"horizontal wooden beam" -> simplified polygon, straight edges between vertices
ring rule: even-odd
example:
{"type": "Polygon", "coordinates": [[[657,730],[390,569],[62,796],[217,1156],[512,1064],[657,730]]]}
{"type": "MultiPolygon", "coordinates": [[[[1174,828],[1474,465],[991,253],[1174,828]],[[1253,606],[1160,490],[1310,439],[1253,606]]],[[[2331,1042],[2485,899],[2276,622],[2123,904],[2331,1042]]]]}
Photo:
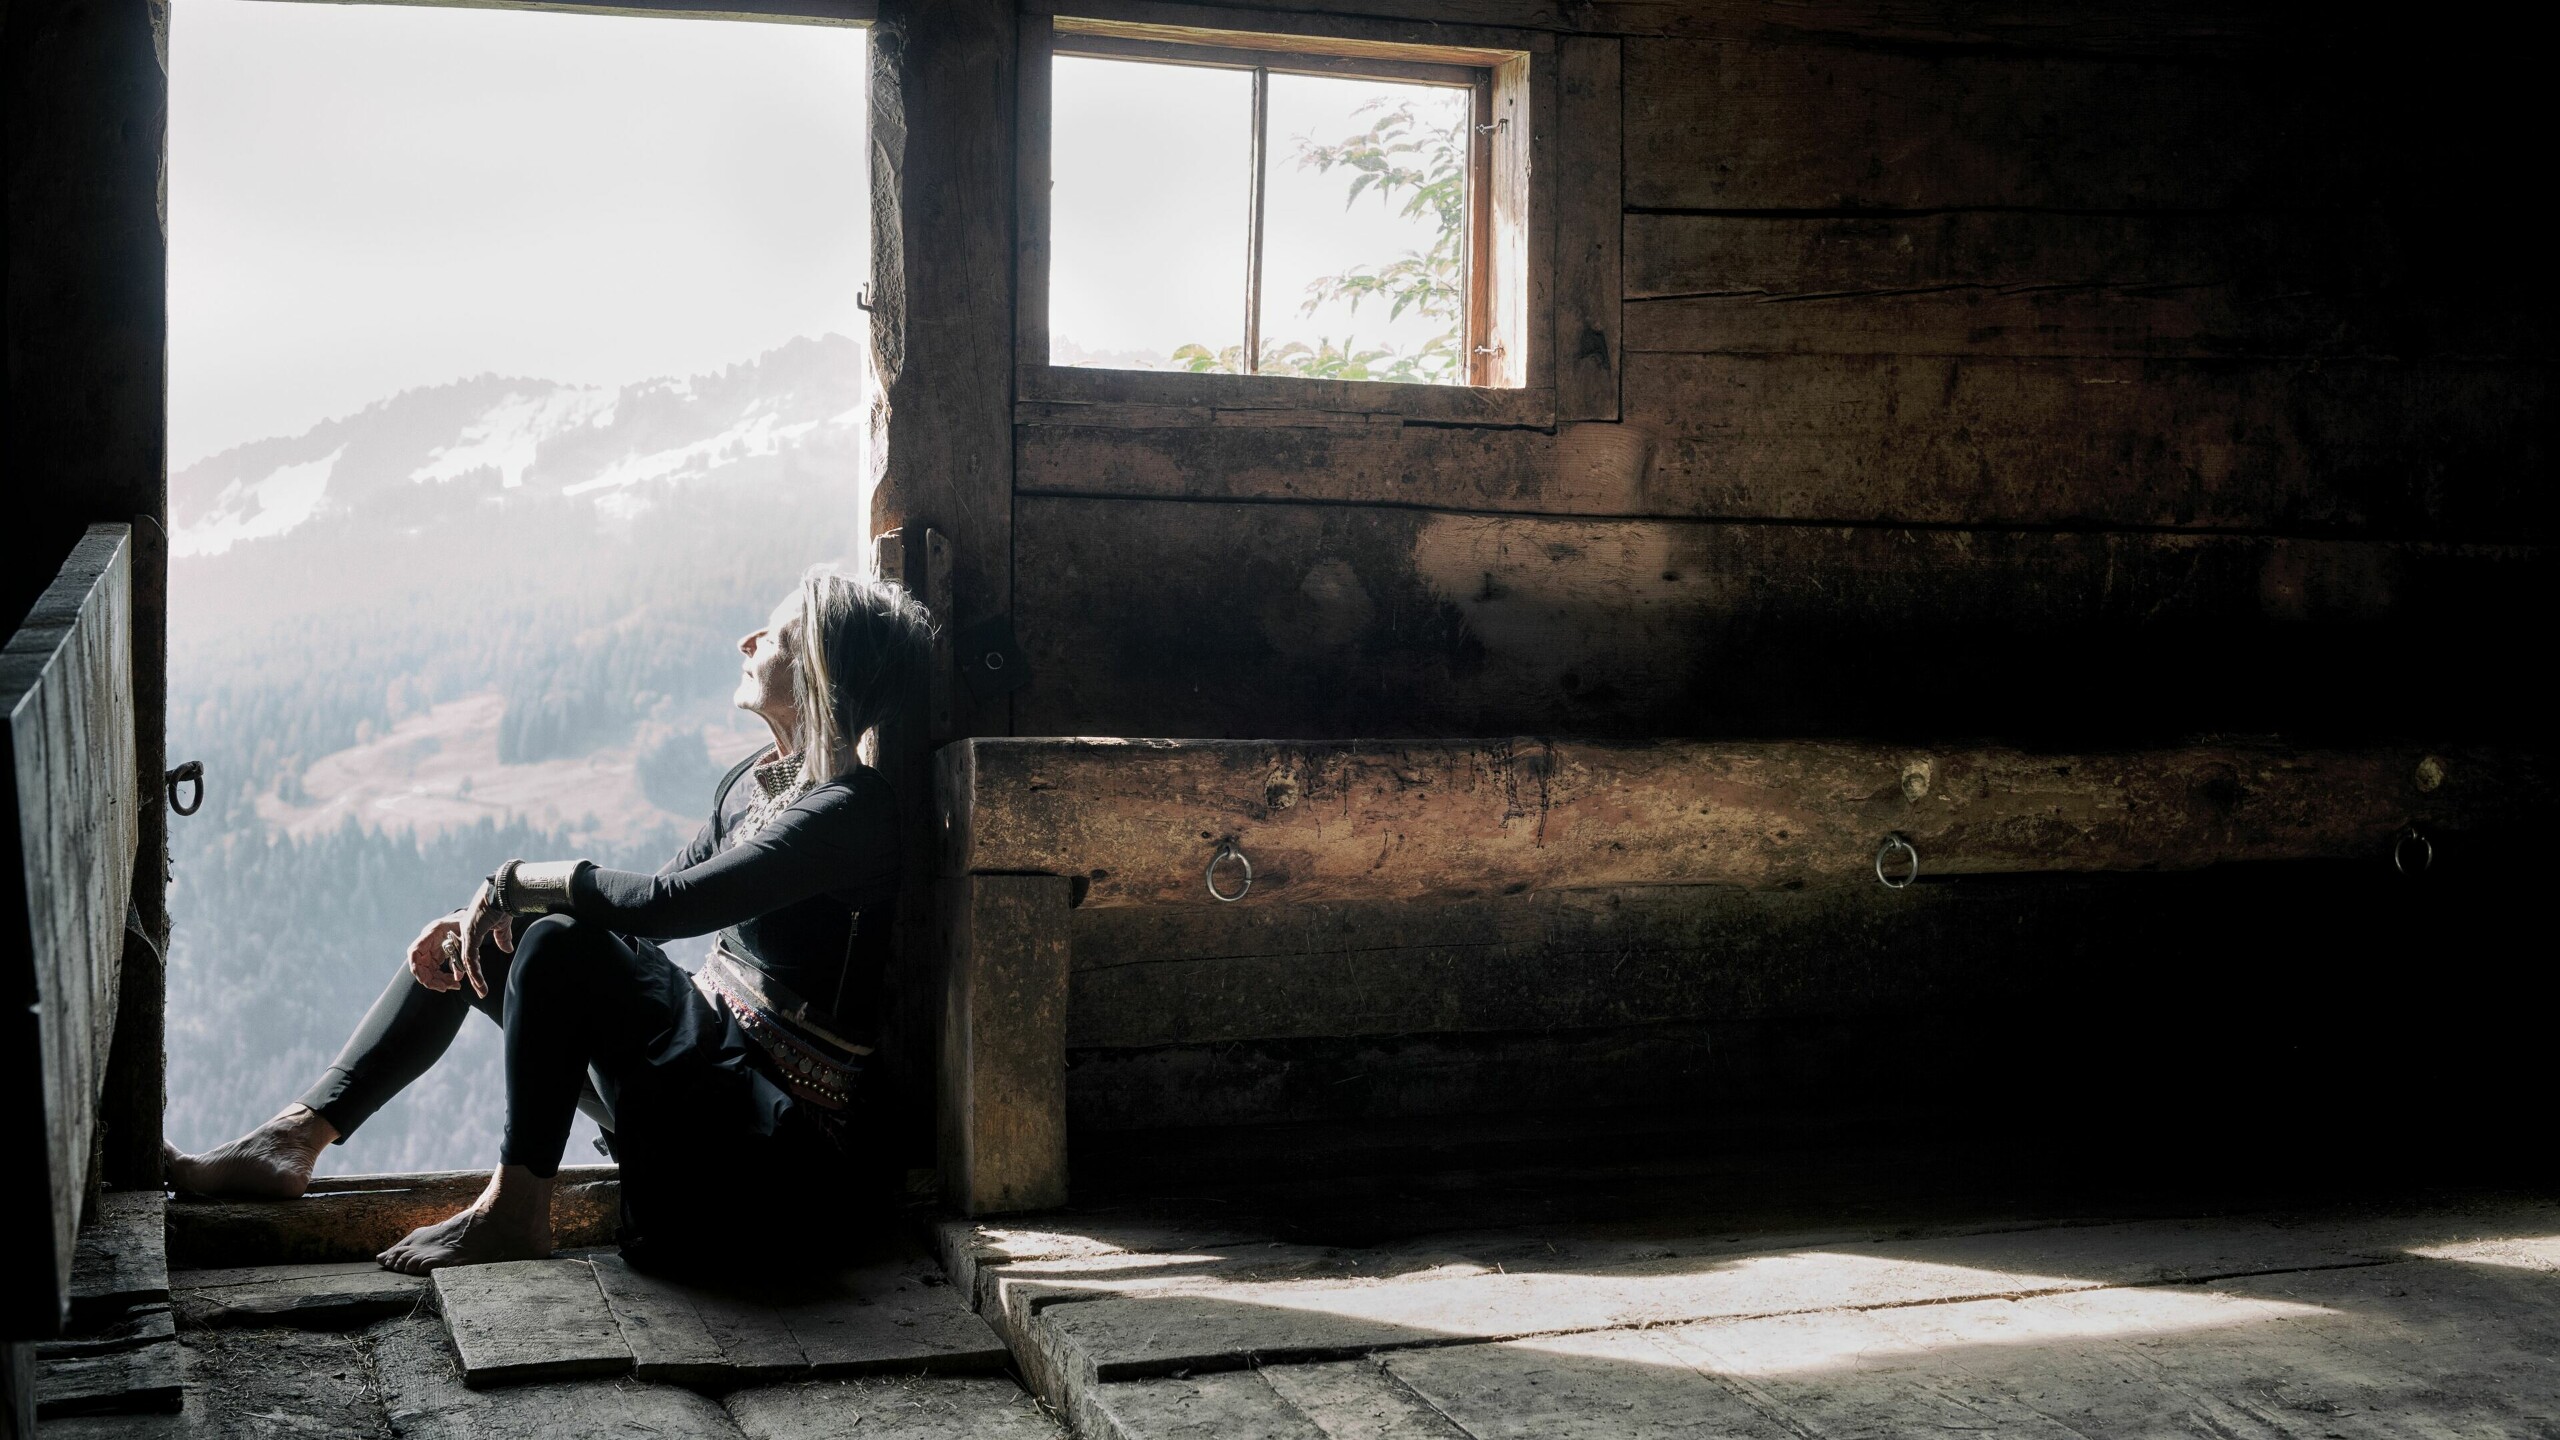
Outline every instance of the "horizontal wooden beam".
{"type": "Polygon", "coordinates": [[[2174,743],[2204,733],[2378,738],[2444,733],[2483,741],[2536,734],[2533,670],[2515,663],[2512,633],[2479,617],[2529,614],[2551,588],[2551,550],[2232,535],[2126,534],[1459,515],[1379,507],[1022,497],[1017,501],[1018,633],[1035,679],[1013,697],[1016,734],[1348,737],[1473,735],[1998,737],[2054,747],[2174,743]],[[2424,683],[2378,683],[2379,669],[2423,655],[2424,683]]]}
{"type": "Polygon", "coordinates": [[[2553,532],[2540,422],[2555,401],[2554,369],[2539,363],[2078,359],[1869,354],[1626,354],[1623,424],[1571,424],[1549,431],[1405,425],[1386,417],[1148,407],[1016,406],[1016,485],[1035,494],[1346,501],[1516,513],[1996,525],[2080,524],[2527,540],[2553,532]]]}
{"type": "MultiPolygon", "coordinates": [[[[595,4],[583,0],[367,0],[371,3],[399,4],[436,8],[470,8],[603,16],[852,26],[869,24],[877,18],[877,0],[595,0],[595,4]]],[[[299,3],[346,3],[342,0],[295,0],[299,3]]]]}
{"type": "Polygon", "coordinates": [[[1350,742],[980,739],[947,746],[938,757],[945,874],[1039,873],[1079,879],[1086,907],[1212,903],[1203,871],[1228,842],[1252,863],[1251,904],[1349,900],[1433,899],[1626,885],[1726,885],[1768,889],[1824,882],[1871,882],[1881,841],[1905,836],[1927,874],[2181,870],[2233,862],[2384,857],[2403,826],[2450,830],[2503,825],[2549,809],[2559,776],[2534,752],[2387,747],[2324,751],[2233,744],[2077,756],[1990,747],[1921,748],[1841,742],[1354,741],[1350,742]]]}
{"type": "MultiPolygon", "coordinates": [[[[470,1203],[488,1181],[486,1170],[322,1178],[302,1197],[290,1201],[180,1199],[168,1205],[168,1253],[174,1266],[204,1269],[368,1260],[412,1230],[448,1217],[470,1203]]],[[[562,1166],[553,1195],[554,1243],[562,1250],[612,1244],[619,1208],[618,1166],[562,1166]]]]}

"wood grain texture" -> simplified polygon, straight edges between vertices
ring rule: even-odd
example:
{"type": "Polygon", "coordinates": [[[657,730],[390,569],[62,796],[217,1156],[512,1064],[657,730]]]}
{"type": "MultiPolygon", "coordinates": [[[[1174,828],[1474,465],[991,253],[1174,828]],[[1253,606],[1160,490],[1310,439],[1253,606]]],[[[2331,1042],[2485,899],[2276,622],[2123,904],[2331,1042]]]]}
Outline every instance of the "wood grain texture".
{"type": "Polygon", "coordinates": [[[939,886],[943,907],[946,1006],[941,1040],[940,1161],[946,1202],[968,1215],[1045,1208],[1065,1203],[1067,1181],[1063,1081],[1070,883],[1062,877],[1036,875],[961,876],[939,886]]]}
{"type": "Polygon", "coordinates": [[[1560,421],[1614,420],[1619,412],[1621,270],[1621,51],[1616,39],[1576,37],[1559,42],[1556,56],[1557,102],[1555,249],[1556,257],[1555,322],[1557,417],[1560,421]]]}
{"type": "Polygon", "coordinates": [[[1392,735],[1858,735],[1909,738],[1985,735],[2054,746],[2158,742],[2200,732],[2526,737],[2532,687],[2479,617],[2532,614],[2551,584],[2551,555],[2536,547],[2410,545],[2237,536],[1970,531],[1449,515],[1364,507],[1025,498],[1019,503],[1020,634],[1036,679],[1014,698],[1023,734],[1338,737],[1392,735]],[[2370,683],[2377,656],[2426,656],[2424,691],[2370,683]]]}
{"type": "Polygon", "coordinates": [[[370,1260],[311,1265],[238,1267],[176,1271],[169,1279],[181,1325],[191,1330],[234,1327],[288,1327],[307,1330],[348,1330],[421,1311],[428,1279],[383,1269],[378,1263],[370,1260]]]}
{"type": "Polygon", "coordinates": [[[724,1403],[746,1440],[839,1440],[853,1424],[884,1440],[1064,1440],[1064,1431],[1011,1379],[908,1377],[899,1379],[820,1381],[742,1391],[728,1396],[724,1403]]]}
{"type": "Polygon", "coordinates": [[[2552,536],[2555,511],[2543,478],[2555,460],[2544,418],[2560,395],[2560,373],[2542,365],[2064,360],[1817,355],[1762,357],[1632,354],[1625,387],[1627,422],[1648,440],[1644,509],[1656,513],[1963,524],[2059,524],[2282,531],[2532,541],[2552,536]]]}
{"type": "Polygon", "coordinates": [[[2101,912],[2120,919],[2133,897],[2076,881],[2039,881],[2032,895],[2016,884],[1925,885],[1901,894],[1870,886],[1846,890],[1750,891],[1717,887],[1644,887],[1531,893],[1438,904],[1379,901],[1224,907],[1082,908],[1073,916],[1068,1041],[1071,1050],[1217,1044],[1263,1039],[1593,1031],[1676,1022],[1789,1020],[1935,1001],[2078,950],[2074,929],[2101,912]]]}
{"type": "Polygon", "coordinates": [[[592,1266],[586,1260],[561,1258],[454,1267],[433,1271],[430,1280],[466,1384],[475,1389],[524,1381],[625,1373],[633,1366],[633,1356],[600,1289],[592,1266]]]}
{"type": "Polygon", "coordinates": [[[2496,363],[2192,361],[1806,354],[1767,356],[1630,353],[1626,354],[1625,424],[1574,424],[1554,431],[1461,429],[1298,413],[1247,422],[1224,413],[1123,406],[1090,418],[1063,406],[1026,412],[1016,434],[1016,476],[1024,494],[1331,501],[1531,514],[1701,517],[1968,525],[2069,525],[2295,531],[2401,538],[2541,539],[2554,532],[2545,415],[2557,397],[2550,366],[2496,363]]]}
{"type": "Polygon", "coordinates": [[[79,1235],[72,1277],[71,1323],[75,1329],[139,1305],[170,1301],[171,1283],[166,1253],[165,1196],[159,1191],[102,1191],[79,1235]]]}
{"type": "Polygon", "coordinates": [[[2449,231],[2437,214],[2415,208],[2339,213],[2090,214],[2008,210],[1849,216],[1630,214],[1623,218],[1627,341],[1630,349],[1735,354],[1860,353],[2121,356],[2475,357],[2552,355],[2551,303],[2530,294],[2509,305],[2481,306],[2441,285],[2447,269],[2520,262],[2531,242],[2522,227],[2495,222],[2449,231]]]}
{"type": "MultiPolygon", "coordinates": [[[[486,1172],[441,1173],[324,1178],[302,1197],[291,1201],[236,1201],[181,1198],[167,1207],[171,1263],[193,1269],[369,1260],[414,1228],[446,1218],[471,1202],[486,1184],[486,1172]]],[[[617,1166],[563,1166],[553,1196],[553,1233],[561,1249],[611,1244],[618,1219],[619,1195],[617,1166]]]]}
{"type": "MultiPolygon", "coordinates": [[[[1309,17],[1302,0],[1210,0],[1209,8],[1240,16],[1268,16],[1267,25],[1337,17],[1414,22],[1420,26],[1502,25],[1559,32],[1688,37],[1728,42],[1887,42],[1902,46],[2050,53],[2184,56],[2263,53],[2276,41],[2300,38],[2271,11],[2142,1],[2062,8],[2028,5],[1970,5],[1954,8],[1921,0],[1596,0],[1328,0],[1325,17],[1309,17]]],[[[1115,4],[1082,6],[1098,13],[1126,14],[1136,7],[1115,4]]]]}
{"type": "Polygon", "coordinates": [[[1790,210],[1899,209],[1996,206],[2065,209],[2214,209],[2254,203],[2350,202],[2375,156],[2361,127],[2342,145],[2339,127],[2353,112],[2323,110],[2308,74],[2274,66],[2251,70],[2083,58],[1910,53],[1868,48],[1630,40],[1625,53],[1627,204],[1638,209],[1790,210]]]}
{"type": "Polygon", "coordinates": [[[1084,907],[1213,904],[1200,874],[1218,844],[1232,837],[1253,861],[1254,883],[1242,906],[1349,900],[1436,899],[1625,885],[1726,885],[1763,889],[1867,880],[1884,835],[1908,836],[1929,874],[2184,870],[2229,863],[2384,855],[2403,826],[2453,830],[2509,827],[2554,799],[2560,779],[2532,753],[2398,747],[2320,751],[2226,745],[2082,755],[1833,742],[1352,741],[1339,743],[977,739],[941,752],[945,874],[1086,876],[1084,907]]]}
{"type": "Polygon", "coordinates": [[[11,1156],[4,1212],[37,1242],[0,1295],[0,1336],[30,1338],[53,1334],[65,1314],[120,992],[125,912],[132,892],[141,823],[135,802],[134,616],[130,526],[91,526],[0,653],[0,877],[0,985],[9,997],[10,1099],[0,1123],[0,1143],[11,1156]]]}
{"type": "Polygon", "coordinates": [[[37,1345],[36,1409],[43,1418],[106,1414],[123,1415],[176,1412],[182,1404],[183,1364],[170,1305],[164,1302],[134,1306],[99,1328],[37,1345]]]}
{"type": "MultiPolygon", "coordinates": [[[[872,498],[872,532],[935,529],[952,541],[955,607],[945,624],[963,626],[1010,610],[1011,377],[1014,357],[1016,14],[1011,0],[890,0],[873,31],[871,152],[877,240],[873,259],[874,347],[887,415],[883,465],[872,498]]],[[[959,733],[1003,733],[1005,702],[961,693],[953,701],[959,733]]]]}

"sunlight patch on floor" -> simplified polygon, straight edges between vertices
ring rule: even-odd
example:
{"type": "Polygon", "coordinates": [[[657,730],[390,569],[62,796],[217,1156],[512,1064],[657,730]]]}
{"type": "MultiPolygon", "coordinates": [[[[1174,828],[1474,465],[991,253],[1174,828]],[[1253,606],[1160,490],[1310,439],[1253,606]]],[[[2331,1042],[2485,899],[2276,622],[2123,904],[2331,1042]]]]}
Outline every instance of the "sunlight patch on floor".
{"type": "Polygon", "coordinates": [[[2464,1262],[2513,1268],[2560,1272],[2560,1235],[2468,1241],[2410,1248],[2406,1253],[2421,1258],[2464,1262]]]}
{"type": "MultiPolygon", "coordinates": [[[[2062,1346],[2093,1341],[2135,1341],[2331,1314],[2323,1307],[2172,1287],[2143,1287],[1869,1310],[1846,1310],[1706,1323],[1644,1332],[1643,1338],[1671,1362],[1711,1374],[1758,1378],[1881,1367],[1962,1347],[2062,1346]]],[[[1637,1358],[1619,1331],[1515,1341],[1515,1347],[1549,1354],[1624,1362],[1637,1358]]]]}

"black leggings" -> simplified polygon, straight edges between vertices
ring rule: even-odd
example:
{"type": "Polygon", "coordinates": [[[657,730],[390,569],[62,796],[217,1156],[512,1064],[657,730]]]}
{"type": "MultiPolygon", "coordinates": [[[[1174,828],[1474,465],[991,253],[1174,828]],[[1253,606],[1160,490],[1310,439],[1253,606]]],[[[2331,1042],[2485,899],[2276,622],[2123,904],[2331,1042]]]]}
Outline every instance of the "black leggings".
{"type": "Polygon", "coordinates": [[[558,1171],[576,1110],[584,1106],[609,1130],[618,1082],[643,1067],[701,1001],[684,972],[650,945],[636,944],[598,925],[553,915],[522,929],[512,956],[484,944],[481,963],[490,993],[476,998],[467,985],[455,991],[429,991],[404,970],[390,982],[325,1075],[301,1100],[346,1136],[443,1056],[473,1008],[503,1026],[507,1108],[500,1160],[548,1178],[558,1171]]]}

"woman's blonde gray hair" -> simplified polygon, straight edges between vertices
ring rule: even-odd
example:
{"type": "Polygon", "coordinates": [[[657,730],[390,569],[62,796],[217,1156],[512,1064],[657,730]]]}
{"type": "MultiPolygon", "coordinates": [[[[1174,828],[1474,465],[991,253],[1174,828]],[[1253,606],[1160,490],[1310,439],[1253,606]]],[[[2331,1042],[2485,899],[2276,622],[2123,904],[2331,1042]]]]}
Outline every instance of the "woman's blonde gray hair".
{"type": "Polygon", "coordinates": [[[807,570],[798,585],[798,633],[789,641],[803,778],[812,785],[826,782],[852,766],[852,746],[907,700],[920,695],[929,672],[934,630],[926,608],[897,584],[851,575],[830,564],[807,570]]]}

